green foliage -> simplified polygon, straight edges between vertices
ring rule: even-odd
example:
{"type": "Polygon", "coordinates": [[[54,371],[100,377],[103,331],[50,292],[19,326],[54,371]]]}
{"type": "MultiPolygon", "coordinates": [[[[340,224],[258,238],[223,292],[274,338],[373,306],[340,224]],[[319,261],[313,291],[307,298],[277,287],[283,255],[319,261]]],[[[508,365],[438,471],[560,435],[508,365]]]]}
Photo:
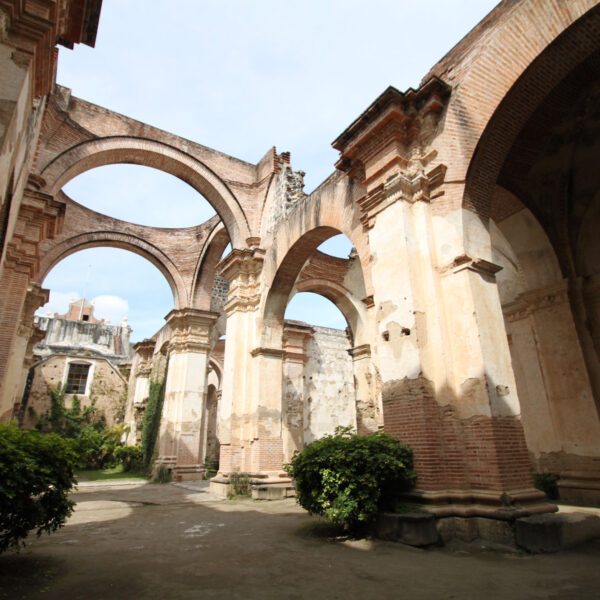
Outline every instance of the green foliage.
{"type": "Polygon", "coordinates": [[[546,473],[534,473],[534,484],[536,488],[542,491],[546,494],[547,498],[555,500],[559,498],[558,482],[559,478],[558,474],[546,473]]]}
{"type": "Polygon", "coordinates": [[[250,476],[244,472],[235,471],[229,474],[230,488],[228,492],[228,498],[232,498],[236,496],[251,496],[251,485],[250,476]]]}
{"type": "Polygon", "coordinates": [[[348,529],[356,529],[360,524],[371,522],[380,511],[392,510],[399,500],[400,494],[414,485],[416,475],[412,469],[412,452],[409,447],[387,434],[380,432],[365,436],[354,435],[349,428],[337,428],[335,434],[327,436],[308,445],[302,452],[295,455],[290,464],[286,465],[286,471],[295,481],[297,499],[300,505],[312,514],[322,515],[331,522],[342,525],[348,529]]]}
{"type": "Polygon", "coordinates": [[[50,432],[55,433],[66,439],[70,445],[77,458],[77,467],[84,469],[99,469],[115,463],[115,450],[122,445],[121,439],[128,430],[126,425],[114,425],[108,429],[104,415],[95,407],[95,399],[91,398],[91,404],[82,409],[80,400],[75,394],[72,399],[71,408],[65,408],[63,387],[48,387],[51,402],[50,410],[40,418],[36,427],[43,432],[50,432]]]}
{"type": "Polygon", "coordinates": [[[72,512],[73,504],[66,495],[75,483],[73,470],[75,458],[69,446],[60,436],[53,434],[46,435],[36,431],[21,430],[16,425],[0,424],[0,553],[12,546],[20,546],[30,530],[37,529],[38,537],[44,531],[50,533],[63,525],[66,519],[72,512]]]}
{"type": "Polygon", "coordinates": [[[152,483],[163,484],[171,482],[172,478],[172,474],[170,470],[166,467],[164,465],[160,465],[155,476],[152,480],[152,483]]]}
{"type": "MultiPolygon", "coordinates": [[[[149,397],[146,402],[146,407],[144,413],[141,442],[144,464],[149,466],[153,458],[154,449],[160,426],[160,421],[164,399],[166,380],[166,374],[161,383],[150,381],[149,397]]],[[[168,359],[165,368],[165,375],[168,367],[168,359]]]]}
{"type": "Polygon", "coordinates": [[[139,473],[145,471],[145,466],[143,460],[143,455],[141,446],[122,446],[115,449],[115,458],[123,466],[123,471],[139,473]]]}

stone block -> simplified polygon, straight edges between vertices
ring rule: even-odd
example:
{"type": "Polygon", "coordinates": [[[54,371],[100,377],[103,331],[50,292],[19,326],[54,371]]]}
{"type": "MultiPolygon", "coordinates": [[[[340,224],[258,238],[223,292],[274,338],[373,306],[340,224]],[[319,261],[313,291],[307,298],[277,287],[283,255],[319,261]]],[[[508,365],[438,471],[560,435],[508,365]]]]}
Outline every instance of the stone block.
{"type": "Polygon", "coordinates": [[[295,490],[291,484],[272,484],[268,485],[252,485],[252,499],[263,500],[279,500],[295,496],[295,490]]]}
{"type": "Polygon", "coordinates": [[[593,515],[581,513],[570,513],[568,514],[545,514],[517,519],[515,525],[515,533],[517,545],[530,552],[535,553],[556,552],[600,537],[600,517],[593,515]]]}
{"type": "Polygon", "coordinates": [[[436,523],[435,516],[427,513],[407,513],[403,514],[383,513],[378,516],[375,526],[375,535],[382,539],[393,541],[397,541],[408,545],[421,547],[431,545],[437,543],[439,539],[436,523]]]}

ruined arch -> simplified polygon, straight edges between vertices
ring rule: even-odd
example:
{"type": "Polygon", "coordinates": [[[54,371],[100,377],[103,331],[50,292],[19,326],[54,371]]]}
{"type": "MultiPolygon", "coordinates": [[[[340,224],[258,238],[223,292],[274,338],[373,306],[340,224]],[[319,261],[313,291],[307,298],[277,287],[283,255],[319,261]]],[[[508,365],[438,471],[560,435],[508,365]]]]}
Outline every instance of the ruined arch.
{"type": "MultiPolygon", "coordinates": [[[[486,45],[486,49],[477,57],[449,106],[446,129],[459,124],[460,142],[466,162],[462,166],[466,177],[463,206],[487,219],[494,186],[511,147],[527,122],[549,93],[575,69],[600,49],[600,6],[593,6],[594,2],[582,1],[565,4],[556,2],[548,3],[523,2],[508,10],[505,22],[495,30],[493,37],[486,45]],[[470,99],[480,94],[485,89],[485,99],[474,106],[470,99]],[[532,29],[536,35],[528,34],[532,29]]],[[[452,175],[459,179],[461,174],[457,172],[452,175]]]]}
{"type": "MultiPolygon", "coordinates": [[[[313,292],[321,295],[333,302],[343,314],[352,332],[354,339],[360,339],[363,344],[367,328],[365,324],[366,316],[363,308],[359,306],[360,300],[343,283],[345,272],[338,273],[336,277],[311,273],[309,268],[311,260],[319,261],[328,260],[332,263],[336,263],[344,270],[344,264],[350,264],[349,260],[335,258],[321,253],[317,249],[324,240],[344,232],[329,226],[319,226],[303,234],[290,248],[281,262],[272,282],[264,304],[263,317],[265,325],[265,332],[270,338],[268,344],[280,342],[285,311],[288,303],[296,292],[313,292]],[[305,268],[305,275],[300,277],[305,268]]],[[[364,275],[359,262],[359,266],[363,280],[358,291],[364,292],[364,275]]]]}
{"type": "Polygon", "coordinates": [[[185,298],[185,288],[183,280],[172,261],[160,250],[140,237],[116,231],[96,231],[77,235],[64,240],[55,246],[41,258],[39,278],[42,282],[53,267],[70,255],[85,249],[97,247],[109,247],[118,248],[132,252],[148,260],[162,273],[172,290],[175,308],[180,308],[185,298]]]}
{"type": "Polygon", "coordinates": [[[81,142],[54,157],[43,169],[40,174],[45,182],[45,192],[55,196],[67,182],[85,171],[101,166],[120,163],[131,163],[156,168],[183,180],[205,197],[221,218],[234,244],[245,246],[245,239],[250,236],[250,227],[243,209],[234,194],[218,175],[199,160],[166,143],[144,138],[115,136],[81,142]]]}

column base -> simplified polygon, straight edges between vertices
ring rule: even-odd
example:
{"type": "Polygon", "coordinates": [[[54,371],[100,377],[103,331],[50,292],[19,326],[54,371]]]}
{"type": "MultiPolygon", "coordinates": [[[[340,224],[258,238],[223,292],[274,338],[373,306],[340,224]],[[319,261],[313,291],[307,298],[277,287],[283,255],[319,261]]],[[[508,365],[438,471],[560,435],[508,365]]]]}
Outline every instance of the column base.
{"type": "Polygon", "coordinates": [[[443,490],[431,491],[415,489],[403,495],[407,501],[424,505],[423,508],[438,518],[449,517],[483,517],[497,520],[512,521],[519,518],[536,514],[550,513],[558,510],[557,506],[547,501],[544,494],[535,488],[527,488],[520,490],[501,491],[459,490],[443,490]]]}
{"type": "Polygon", "coordinates": [[[600,506],[600,478],[585,472],[563,472],[560,477],[557,484],[558,487],[560,500],[575,504],[589,506],[600,506]]]}
{"type": "MultiPolygon", "coordinates": [[[[295,489],[291,478],[282,472],[268,472],[266,473],[249,473],[252,499],[263,500],[279,500],[295,496],[295,489]]],[[[228,473],[219,472],[215,477],[210,480],[210,492],[222,498],[227,498],[231,489],[231,484],[228,473]]]]}
{"type": "Polygon", "coordinates": [[[165,467],[171,473],[173,481],[181,481],[200,480],[204,478],[205,468],[203,464],[177,465],[177,456],[160,456],[154,463],[152,471],[152,476],[155,476],[158,470],[161,466],[165,467]]]}

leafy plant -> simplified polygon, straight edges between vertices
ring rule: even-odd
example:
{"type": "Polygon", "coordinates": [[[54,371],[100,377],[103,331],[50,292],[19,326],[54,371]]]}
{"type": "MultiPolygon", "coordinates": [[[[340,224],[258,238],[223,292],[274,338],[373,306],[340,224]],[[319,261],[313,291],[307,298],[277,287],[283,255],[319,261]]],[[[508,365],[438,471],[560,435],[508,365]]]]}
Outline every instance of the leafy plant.
{"type": "Polygon", "coordinates": [[[142,437],[141,443],[144,465],[149,466],[153,458],[154,449],[160,426],[160,421],[164,400],[166,381],[166,373],[168,366],[168,358],[165,367],[165,375],[161,383],[154,381],[150,381],[149,395],[147,400],[143,418],[142,437]]]}
{"type": "Polygon", "coordinates": [[[172,478],[172,474],[170,470],[166,467],[164,465],[160,465],[157,470],[156,474],[152,480],[152,483],[165,484],[171,482],[172,478]]]}
{"type": "Polygon", "coordinates": [[[141,446],[122,446],[115,449],[115,457],[119,463],[121,463],[125,472],[134,472],[138,473],[145,470],[145,466],[143,460],[143,456],[141,446]]]}
{"type": "Polygon", "coordinates": [[[30,530],[37,529],[38,537],[43,532],[51,532],[62,526],[72,511],[74,503],[68,499],[68,494],[75,482],[73,470],[75,457],[68,444],[57,434],[45,434],[35,431],[21,430],[16,425],[0,424],[0,552],[23,543],[30,530]]]}
{"type": "Polygon", "coordinates": [[[303,451],[295,455],[290,464],[285,466],[287,472],[295,481],[297,502],[312,514],[319,514],[334,523],[343,525],[347,529],[356,529],[359,525],[373,521],[379,511],[392,510],[399,500],[401,493],[414,485],[416,475],[412,469],[412,452],[409,447],[387,434],[380,432],[365,436],[355,435],[350,428],[338,428],[334,435],[329,435],[308,445],[303,451]]]}
{"type": "Polygon", "coordinates": [[[558,485],[559,475],[550,473],[534,473],[534,486],[545,493],[548,499],[552,499],[554,500],[558,499],[559,495],[558,485]]]}
{"type": "Polygon", "coordinates": [[[230,473],[229,478],[231,488],[228,493],[228,497],[232,498],[236,496],[251,496],[251,483],[249,474],[244,472],[235,471],[230,473]]]}

